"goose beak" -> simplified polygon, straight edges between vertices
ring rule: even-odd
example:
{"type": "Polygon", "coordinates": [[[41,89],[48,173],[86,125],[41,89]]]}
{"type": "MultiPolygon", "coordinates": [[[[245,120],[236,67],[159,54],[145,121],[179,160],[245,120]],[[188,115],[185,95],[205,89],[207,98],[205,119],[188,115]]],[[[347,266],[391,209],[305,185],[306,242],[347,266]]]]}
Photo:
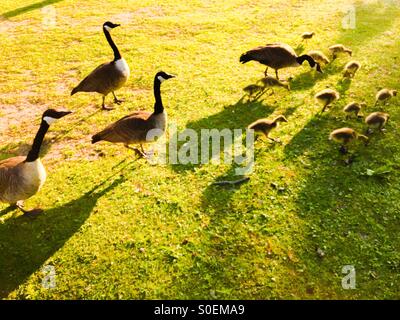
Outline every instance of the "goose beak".
{"type": "Polygon", "coordinates": [[[61,117],[63,117],[67,115],[72,113],[72,111],[61,111],[60,114],[61,117]]]}

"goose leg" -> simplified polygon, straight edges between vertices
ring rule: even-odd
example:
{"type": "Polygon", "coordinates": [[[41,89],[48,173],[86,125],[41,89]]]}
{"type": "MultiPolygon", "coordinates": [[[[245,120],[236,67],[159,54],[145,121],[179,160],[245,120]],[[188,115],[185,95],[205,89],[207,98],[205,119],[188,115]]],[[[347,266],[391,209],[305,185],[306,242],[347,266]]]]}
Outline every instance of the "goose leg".
{"type": "Polygon", "coordinates": [[[325,104],[321,112],[322,113],[325,111],[329,104],[330,103],[326,104],[325,104]]]}
{"type": "Polygon", "coordinates": [[[128,149],[132,150],[139,156],[145,158],[147,157],[146,153],[143,150],[143,148],[141,144],[140,147],[141,145],[141,150],[135,147],[130,147],[129,145],[125,144],[124,146],[128,149]]]}
{"type": "Polygon", "coordinates": [[[105,97],[107,96],[103,95],[102,100],[102,109],[105,110],[110,111],[108,110],[112,110],[115,108],[107,106],[105,104],[105,97]]]}
{"type": "Polygon", "coordinates": [[[347,149],[345,146],[346,145],[342,145],[339,150],[341,154],[346,154],[348,150],[347,149]]]}
{"type": "Polygon", "coordinates": [[[112,93],[114,97],[114,103],[118,104],[118,105],[122,103],[123,102],[125,101],[123,100],[121,100],[117,98],[113,90],[112,93]]]}
{"type": "Polygon", "coordinates": [[[264,74],[266,78],[268,75],[268,71],[267,73],[268,69],[268,66],[265,70],[264,74]]]}
{"type": "Polygon", "coordinates": [[[19,201],[16,203],[16,207],[22,211],[24,215],[29,216],[35,216],[43,212],[43,210],[39,208],[36,208],[32,210],[26,210],[22,207],[24,206],[23,201],[19,201]]]}
{"type": "Polygon", "coordinates": [[[278,71],[279,70],[275,69],[276,79],[279,80],[278,71]]]}

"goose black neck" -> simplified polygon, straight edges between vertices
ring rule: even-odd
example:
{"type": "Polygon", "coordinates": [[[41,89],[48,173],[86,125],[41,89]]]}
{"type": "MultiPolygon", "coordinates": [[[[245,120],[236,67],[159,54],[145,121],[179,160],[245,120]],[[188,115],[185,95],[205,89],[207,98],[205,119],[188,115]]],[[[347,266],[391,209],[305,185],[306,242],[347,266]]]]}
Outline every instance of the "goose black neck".
{"type": "Polygon", "coordinates": [[[106,38],[114,53],[114,61],[121,59],[121,56],[119,51],[116,45],[112,39],[110,32],[105,28],[103,26],[103,30],[106,38]]]}
{"type": "Polygon", "coordinates": [[[312,67],[314,67],[316,63],[312,57],[308,55],[303,55],[296,58],[297,62],[301,65],[304,61],[308,61],[309,65],[312,67]]]}
{"type": "Polygon", "coordinates": [[[29,152],[25,161],[27,162],[31,162],[36,161],[39,157],[40,150],[45,136],[49,128],[49,126],[47,122],[43,120],[42,121],[40,127],[35,137],[30,151],[29,152]]]}
{"type": "Polygon", "coordinates": [[[155,77],[154,84],[154,95],[155,99],[154,112],[156,114],[162,113],[164,110],[164,109],[161,97],[161,92],[160,88],[161,86],[161,82],[156,78],[155,77]]]}

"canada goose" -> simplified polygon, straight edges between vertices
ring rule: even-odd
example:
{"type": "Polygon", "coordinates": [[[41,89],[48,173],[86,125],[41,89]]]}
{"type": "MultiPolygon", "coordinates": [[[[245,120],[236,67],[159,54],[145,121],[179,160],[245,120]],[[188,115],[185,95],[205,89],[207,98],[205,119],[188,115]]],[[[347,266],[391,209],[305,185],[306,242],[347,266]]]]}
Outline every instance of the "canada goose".
{"type": "Polygon", "coordinates": [[[315,62],[313,58],[308,55],[297,56],[294,50],[289,45],[281,43],[275,43],[273,44],[269,44],[255,48],[241,55],[240,60],[243,64],[253,60],[258,62],[267,66],[267,67],[264,73],[266,77],[267,75],[268,67],[275,69],[276,79],[280,80],[279,79],[278,74],[278,70],[283,68],[292,67],[299,67],[304,61],[308,61],[311,68],[316,68],[317,71],[322,73],[322,71],[319,64],[315,62]]]}
{"type": "Polygon", "coordinates": [[[303,40],[302,41],[310,39],[315,35],[315,32],[304,32],[301,36],[303,40]]]}
{"type": "Polygon", "coordinates": [[[334,130],[330,134],[329,139],[342,144],[341,145],[340,152],[344,154],[348,152],[346,146],[351,142],[355,140],[360,139],[365,141],[365,144],[367,144],[369,140],[367,136],[357,133],[356,131],[351,128],[342,128],[334,130]]]}
{"type": "Polygon", "coordinates": [[[354,77],[356,72],[361,68],[361,64],[357,61],[354,61],[354,60],[347,63],[344,68],[344,72],[343,76],[345,77],[352,78],[354,77]]]}
{"type": "Polygon", "coordinates": [[[319,92],[315,95],[315,99],[319,101],[323,106],[321,113],[323,113],[328,106],[332,103],[340,98],[340,96],[338,92],[334,90],[330,89],[326,89],[319,92]]]}
{"type": "Polygon", "coordinates": [[[341,44],[337,44],[329,47],[329,51],[331,52],[333,60],[337,58],[338,54],[344,53],[348,53],[351,57],[352,55],[352,50],[348,48],[347,48],[341,44]]]}
{"type": "Polygon", "coordinates": [[[343,110],[347,115],[346,114],[346,119],[348,119],[351,113],[353,113],[357,116],[355,117],[361,117],[363,116],[359,114],[361,110],[361,109],[366,107],[366,103],[363,103],[351,102],[344,107],[343,110]]]}
{"type": "Polygon", "coordinates": [[[320,51],[316,50],[311,50],[313,51],[309,51],[307,54],[310,56],[317,62],[321,65],[322,64],[326,64],[330,63],[330,61],[326,56],[325,54],[320,51]]]}
{"type": "Polygon", "coordinates": [[[110,30],[121,25],[115,24],[111,22],[105,22],[103,25],[103,31],[108,42],[114,53],[114,60],[100,65],[90,73],[87,77],[83,79],[79,85],[72,90],[71,96],[78,92],[97,92],[103,95],[102,100],[102,108],[105,110],[111,110],[114,108],[105,106],[105,97],[110,93],[112,93],[114,97],[114,103],[120,104],[123,101],[118,99],[115,94],[115,91],[122,87],[126,82],[130,75],[130,69],[124,58],[122,58],[118,49],[111,37],[110,30]]]}
{"type": "Polygon", "coordinates": [[[266,76],[266,77],[259,80],[260,83],[262,83],[264,89],[271,88],[272,92],[273,91],[272,87],[282,87],[288,90],[290,90],[290,88],[289,83],[285,83],[274,78],[270,76],[266,76]]]}
{"type": "Polygon", "coordinates": [[[371,126],[372,127],[377,127],[381,132],[384,130],[383,128],[389,119],[389,115],[388,113],[380,112],[374,112],[370,114],[365,118],[365,122],[368,126],[367,134],[371,134],[372,132],[371,126]]]}
{"type": "Polygon", "coordinates": [[[272,120],[266,119],[259,119],[252,123],[248,126],[248,129],[252,129],[256,132],[260,132],[264,134],[267,138],[275,142],[277,142],[277,140],[269,137],[269,134],[271,130],[278,127],[279,126],[279,122],[288,122],[288,121],[283,115],[279,115],[272,120]]]}
{"type": "Polygon", "coordinates": [[[46,133],[52,123],[70,113],[70,111],[57,111],[53,109],[49,109],[43,113],[40,126],[34,140],[30,151],[27,156],[19,156],[10,158],[0,161],[0,201],[17,206],[25,214],[37,214],[43,211],[40,209],[36,209],[29,211],[23,210],[23,201],[31,197],[37,193],[45,182],[46,176],[46,171],[39,157],[40,150],[46,133]]]}
{"type": "Polygon", "coordinates": [[[396,90],[393,90],[385,88],[381,90],[376,94],[376,99],[375,106],[379,103],[377,102],[389,100],[391,98],[398,95],[396,90]]]}
{"type": "Polygon", "coordinates": [[[101,141],[106,141],[114,143],[123,143],[125,147],[132,149],[143,157],[146,157],[142,144],[150,142],[152,137],[147,135],[154,133],[159,134],[151,130],[166,132],[167,116],[162,102],[160,88],[162,82],[176,76],[160,71],[155,75],[154,82],[154,93],[155,101],[153,113],[146,111],[138,111],[126,116],[111,124],[103,130],[92,137],[92,144],[101,141]],[[136,148],[131,148],[130,144],[140,144],[140,150],[136,148]]]}

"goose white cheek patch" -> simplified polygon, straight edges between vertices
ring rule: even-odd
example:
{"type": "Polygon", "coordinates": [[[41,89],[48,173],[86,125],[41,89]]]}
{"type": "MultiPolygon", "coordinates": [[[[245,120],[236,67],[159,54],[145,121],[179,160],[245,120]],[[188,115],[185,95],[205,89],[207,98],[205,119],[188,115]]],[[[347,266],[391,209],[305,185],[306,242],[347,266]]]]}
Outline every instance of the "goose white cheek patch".
{"type": "Polygon", "coordinates": [[[104,27],[107,31],[111,31],[109,30],[113,29],[108,26],[104,26],[104,27]]]}
{"type": "Polygon", "coordinates": [[[166,80],[167,79],[165,79],[161,76],[156,77],[158,78],[158,79],[161,83],[166,80]]]}
{"type": "Polygon", "coordinates": [[[47,116],[43,118],[44,121],[49,125],[50,125],[56,121],[57,119],[50,117],[47,116]]]}

